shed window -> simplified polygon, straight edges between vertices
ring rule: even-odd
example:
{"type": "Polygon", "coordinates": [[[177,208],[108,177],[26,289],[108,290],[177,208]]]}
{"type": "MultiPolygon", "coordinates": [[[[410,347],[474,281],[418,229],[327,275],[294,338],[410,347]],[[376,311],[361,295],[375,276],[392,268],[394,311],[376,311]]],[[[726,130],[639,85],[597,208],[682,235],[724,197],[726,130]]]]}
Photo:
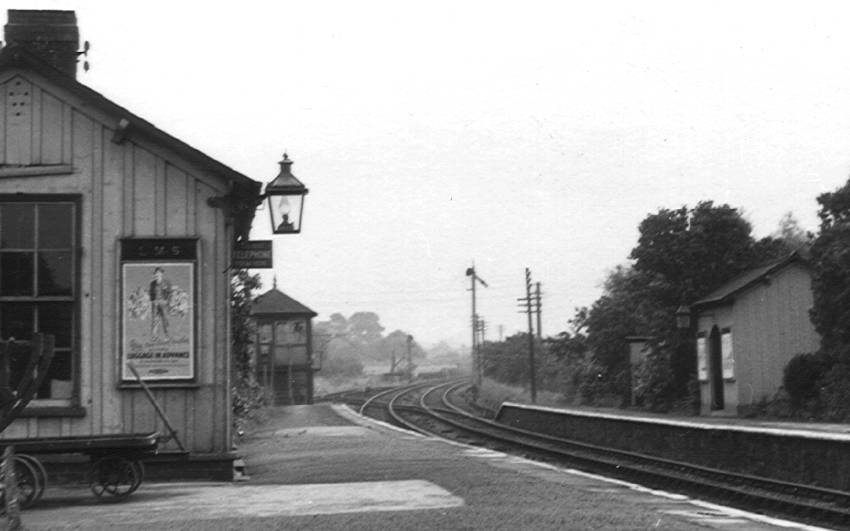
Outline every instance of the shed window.
{"type": "MultiPolygon", "coordinates": [[[[55,352],[48,374],[36,396],[37,405],[70,405],[77,377],[75,358],[77,340],[76,321],[78,289],[76,278],[79,265],[76,251],[78,235],[76,202],[68,199],[46,200],[31,197],[11,200],[0,199],[0,338],[28,340],[36,331],[55,335],[55,352]]],[[[10,384],[15,387],[26,365],[26,359],[11,359],[10,364],[10,384]]]]}

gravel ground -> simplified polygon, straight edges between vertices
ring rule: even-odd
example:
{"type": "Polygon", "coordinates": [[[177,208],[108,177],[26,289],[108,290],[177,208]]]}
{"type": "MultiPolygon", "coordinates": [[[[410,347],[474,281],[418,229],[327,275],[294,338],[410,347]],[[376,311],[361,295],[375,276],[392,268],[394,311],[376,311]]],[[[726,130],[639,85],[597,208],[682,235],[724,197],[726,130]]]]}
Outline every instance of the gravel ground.
{"type": "Polygon", "coordinates": [[[400,529],[469,530],[660,529],[683,530],[730,529],[778,529],[779,522],[758,522],[734,511],[696,504],[684,498],[658,495],[632,486],[566,471],[497,453],[408,434],[360,419],[342,407],[323,405],[271,409],[266,423],[249,433],[238,449],[246,463],[250,481],[234,484],[146,484],[125,503],[110,505],[92,503],[91,495],[79,492],[62,499],[53,498],[23,515],[27,529],[178,529],[182,530],[247,529],[391,530],[400,529]]]}

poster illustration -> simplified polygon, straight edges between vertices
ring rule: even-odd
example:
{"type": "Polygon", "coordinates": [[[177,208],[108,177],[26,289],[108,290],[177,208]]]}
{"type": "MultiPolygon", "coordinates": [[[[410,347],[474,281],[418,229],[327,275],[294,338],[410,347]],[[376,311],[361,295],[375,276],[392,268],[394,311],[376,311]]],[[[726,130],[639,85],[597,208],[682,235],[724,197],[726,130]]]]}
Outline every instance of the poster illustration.
{"type": "Polygon", "coordinates": [[[700,382],[704,382],[708,381],[708,373],[707,346],[705,337],[697,337],[697,349],[698,371],[698,379],[700,382]]]}
{"type": "Polygon", "coordinates": [[[732,332],[724,331],[721,336],[722,367],[723,379],[730,379],[734,378],[734,358],[732,342],[732,332]]]}
{"type": "Polygon", "coordinates": [[[188,262],[122,263],[122,381],[135,381],[135,377],[129,367],[131,362],[143,380],[185,380],[194,378],[194,263],[188,262]]]}

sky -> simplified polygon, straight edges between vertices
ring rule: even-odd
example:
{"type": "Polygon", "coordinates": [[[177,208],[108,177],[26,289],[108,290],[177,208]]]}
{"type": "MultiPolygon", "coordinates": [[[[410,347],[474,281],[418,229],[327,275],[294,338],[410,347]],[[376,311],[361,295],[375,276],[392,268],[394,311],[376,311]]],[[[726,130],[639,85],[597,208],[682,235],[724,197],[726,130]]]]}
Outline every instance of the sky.
{"type": "Polygon", "coordinates": [[[774,232],[784,214],[791,211],[805,229],[817,230],[817,195],[843,186],[850,174],[850,8],[839,2],[606,2],[392,1],[230,2],[9,0],[8,9],[75,9],[82,39],[90,41],[89,69],[77,79],[153,124],[257,181],[271,182],[284,152],[294,161],[293,172],[309,189],[301,234],[271,237],[267,210],[257,212],[251,239],[274,239],[274,270],[259,270],[268,289],[276,278],[278,288],[318,312],[321,321],[333,313],[377,312],[387,333],[400,328],[426,347],[443,339],[456,346],[470,343],[471,292],[466,270],[473,265],[488,287],[478,287],[478,313],[487,324],[487,339],[514,334],[528,326],[516,300],[525,296],[525,267],[542,287],[542,334],[551,336],[565,330],[577,307],[592,305],[609,270],[628,261],[640,221],[654,211],[710,200],[740,208],[758,238],[774,232]]]}

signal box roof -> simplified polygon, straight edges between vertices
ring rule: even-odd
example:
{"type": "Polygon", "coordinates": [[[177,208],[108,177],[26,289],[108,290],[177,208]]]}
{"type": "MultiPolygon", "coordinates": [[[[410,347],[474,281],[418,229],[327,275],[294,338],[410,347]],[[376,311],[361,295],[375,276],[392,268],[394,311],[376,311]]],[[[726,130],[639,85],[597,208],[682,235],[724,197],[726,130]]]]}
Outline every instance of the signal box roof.
{"type": "Polygon", "coordinates": [[[275,288],[272,289],[261,295],[256,298],[252,305],[250,313],[253,316],[299,316],[316,317],[318,314],[309,308],[275,288]]]}

